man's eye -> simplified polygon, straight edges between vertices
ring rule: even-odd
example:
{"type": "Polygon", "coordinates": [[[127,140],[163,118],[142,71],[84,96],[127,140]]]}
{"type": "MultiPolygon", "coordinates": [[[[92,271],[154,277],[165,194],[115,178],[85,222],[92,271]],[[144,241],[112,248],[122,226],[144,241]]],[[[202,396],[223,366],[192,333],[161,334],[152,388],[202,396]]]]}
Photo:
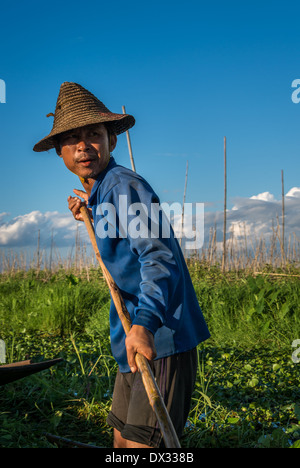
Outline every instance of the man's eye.
{"type": "Polygon", "coordinates": [[[63,139],[65,141],[73,140],[77,138],[77,135],[75,134],[67,134],[69,135],[65,135],[63,139]]]}

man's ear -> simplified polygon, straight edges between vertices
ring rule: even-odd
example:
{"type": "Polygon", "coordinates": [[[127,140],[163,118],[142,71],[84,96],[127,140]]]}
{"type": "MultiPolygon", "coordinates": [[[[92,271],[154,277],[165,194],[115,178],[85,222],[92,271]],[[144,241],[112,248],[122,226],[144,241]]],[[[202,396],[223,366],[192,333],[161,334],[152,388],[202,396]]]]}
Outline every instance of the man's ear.
{"type": "Polygon", "coordinates": [[[117,135],[115,134],[110,134],[109,137],[109,141],[110,145],[109,146],[109,150],[110,152],[114,150],[116,146],[117,142],[117,135]]]}
{"type": "Polygon", "coordinates": [[[54,142],[54,147],[58,156],[61,157],[62,157],[61,153],[61,149],[60,145],[56,139],[54,142]]]}

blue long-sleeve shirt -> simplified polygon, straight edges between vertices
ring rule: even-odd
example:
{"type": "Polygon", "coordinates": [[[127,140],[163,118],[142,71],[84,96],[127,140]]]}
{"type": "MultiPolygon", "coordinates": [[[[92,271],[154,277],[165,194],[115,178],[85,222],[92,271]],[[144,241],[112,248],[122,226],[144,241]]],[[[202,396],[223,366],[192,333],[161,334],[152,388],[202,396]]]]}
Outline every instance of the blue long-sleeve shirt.
{"type": "MultiPolygon", "coordinates": [[[[132,324],[141,325],[153,333],[157,359],[173,354],[190,350],[209,337],[210,335],[197,299],[187,267],[180,247],[171,227],[168,235],[162,234],[162,220],[155,222],[152,214],[159,205],[159,199],[149,184],[139,174],[117,164],[112,156],[108,165],[97,178],[89,198],[89,205],[92,209],[97,243],[103,261],[119,288],[131,318],[132,324]]],[[[112,353],[118,364],[121,372],[129,372],[125,343],[125,333],[112,300],[110,311],[110,332],[112,353]]]]}

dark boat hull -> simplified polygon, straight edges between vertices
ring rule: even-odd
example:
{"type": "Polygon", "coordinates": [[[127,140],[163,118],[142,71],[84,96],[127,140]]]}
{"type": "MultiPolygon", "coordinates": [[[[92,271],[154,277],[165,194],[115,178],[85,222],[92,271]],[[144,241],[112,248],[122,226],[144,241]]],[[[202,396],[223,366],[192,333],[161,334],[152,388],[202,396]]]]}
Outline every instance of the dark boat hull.
{"type": "Polygon", "coordinates": [[[41,362],[32,362],[32,360],[22,361],[10,364],[5,364],[0,366],[0,386],[23,378],[33,374],[49,368],[54,365],[64,360],[61,358],[55,358],[57,359],[48,360],[41,362]]]}

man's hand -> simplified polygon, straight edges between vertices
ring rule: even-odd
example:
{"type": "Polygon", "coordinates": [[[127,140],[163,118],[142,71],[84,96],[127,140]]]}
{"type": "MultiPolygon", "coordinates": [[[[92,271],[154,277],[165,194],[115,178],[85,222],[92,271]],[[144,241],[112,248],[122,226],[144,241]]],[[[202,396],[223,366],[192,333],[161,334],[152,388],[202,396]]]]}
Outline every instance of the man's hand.
{"type": "Polygon", "coordinates": [[[154,344],[154,338],[151,332],[144,327],[139,325],[133,325],[129,333],[127,334],[125,342],[127,353],[127,359],[132,373],[135,373],[138,369],[135,360],[135,355],[138,353],[143,355],[149,360],[153,360],[157,355],[154,344]]]}
{"type": "MultiPolygon", "coordinates": [[[[81,206],[87,206],[88,198],[88,194],[85,192],[81,190],[74,189],[73,192],[78,196],[74,197],[69,196],[68,199],[68,206],[73,215],[75,219],[79,221],[83,221],[83,219],[82,215],[80,211],[81,206]],[[77,198],[80,197],[84,199],[84,201],[83,201],[79,198],[77,198]]],[[[92,210],[88,208],[88,211],[90,215],[90,216],[92,220],[92,210]]]]}

